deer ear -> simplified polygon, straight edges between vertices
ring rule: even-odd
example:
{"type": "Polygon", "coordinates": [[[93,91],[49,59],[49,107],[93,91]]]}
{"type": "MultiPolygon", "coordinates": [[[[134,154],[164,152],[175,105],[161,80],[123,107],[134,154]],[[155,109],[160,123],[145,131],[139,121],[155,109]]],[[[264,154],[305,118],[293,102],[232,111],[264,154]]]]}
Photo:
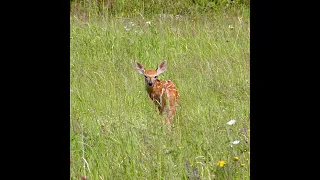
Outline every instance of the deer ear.
{"type": "Polygon", "coordinates": [[[161,74],[162,73],[166,70],[167,67],[166,60],[164,61],[158,66],[157,71],[157,75],[161,74]]]}
{"type": "Polygon", "coordinates": [[[144,69],[143,65],[138,62],[136,62],[136,69],[140,74],[144,74],[145,72],[145,67],[144,69]]]}

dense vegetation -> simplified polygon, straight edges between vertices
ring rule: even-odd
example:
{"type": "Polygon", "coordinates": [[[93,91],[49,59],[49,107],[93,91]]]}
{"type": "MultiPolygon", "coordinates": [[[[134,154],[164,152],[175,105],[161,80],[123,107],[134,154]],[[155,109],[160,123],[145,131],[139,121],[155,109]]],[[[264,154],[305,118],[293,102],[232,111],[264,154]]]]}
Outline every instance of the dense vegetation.
{"type": "Polygon", "coordinates": [[[179,1],[160,0],[154,1],[131,1],[127,0],[115,1],[81,1],[73,0],[70,7],[70,83],[71,104],[70,127],[70,179],[78,179],[82,176],[91,179],[250,179],[250,34],[250,9],[249,1],[211,1],[207,0],[179,1]],[[180,94],[180,101],[172,129],[163,125],[155,107],[145,92],[143,76],[135,71],[134,64],[137,60],[148,68],[156,68],[163,60],[167,60],[168,68],[159,78],[172,80],[176,85],[180,94]]]}

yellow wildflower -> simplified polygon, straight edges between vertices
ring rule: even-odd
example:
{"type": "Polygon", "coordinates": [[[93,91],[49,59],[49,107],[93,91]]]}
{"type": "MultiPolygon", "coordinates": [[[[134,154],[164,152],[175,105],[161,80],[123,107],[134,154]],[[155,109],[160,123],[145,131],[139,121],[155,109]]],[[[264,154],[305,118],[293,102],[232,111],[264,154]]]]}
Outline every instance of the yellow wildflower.
{"type": "Polygon", "coordinates": [[[234,159],[234,161],[238,161],[239,159],[239,157],[235,156],[234,159]]]}
{"type": "Polygon", "coordinates": [[[221,167],[225,167],[223,166],[227,163],[224,161],[218,161],[217,165],[221,167]]]}

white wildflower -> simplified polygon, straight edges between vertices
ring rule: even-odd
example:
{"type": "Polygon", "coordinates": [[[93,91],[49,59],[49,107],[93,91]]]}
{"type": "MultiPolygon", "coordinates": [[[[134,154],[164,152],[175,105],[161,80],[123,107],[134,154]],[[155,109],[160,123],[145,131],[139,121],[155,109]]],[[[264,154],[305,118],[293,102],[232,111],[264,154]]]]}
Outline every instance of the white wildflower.
{"type": "Polygon", "coordinates": [[[130,28],[126,26],[124,27],[127,32],[128,30],[129,32],[130,28]]]}
{"type": "Polygon", "coordinates": [[[229,120],[231,121],[227,122],[228,125],[232,125],[236,123],[236,120],[229,120]]]}
{"type": "Polygon", "coordinates": [[[146,24],[151,25],[151,21],[147,21],[146,24]]]}
{"type": "Polygon", "coordinates": [[[165,14],[160,14],[159,17],[162,18],[167,18],[167,15],[165,14]]]}
{"type": "Polygon", "coordinates": [[[236,141],[230,142],[235,145],[235,144],[239,144],[240,141],[238,140],[234,140],[236,141]]]}
{"type": "Polygon", "coordinates": [[[176,20],[181,19],[184,17],[180,15],[176,15],[175,18],[176,20]]]}
{"type": "Polygon", "coordinates": [[[129,23],[131,26],[135,26],[135,24],[133,22],[129,22],[129,23]]]}

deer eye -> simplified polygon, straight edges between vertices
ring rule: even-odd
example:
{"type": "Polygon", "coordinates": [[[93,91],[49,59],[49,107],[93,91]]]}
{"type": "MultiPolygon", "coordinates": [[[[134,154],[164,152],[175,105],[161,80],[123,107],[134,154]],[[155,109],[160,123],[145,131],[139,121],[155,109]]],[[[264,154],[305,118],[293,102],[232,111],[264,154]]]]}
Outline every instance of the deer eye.
{"type": "Polygon", "coordinates": [[[153,78],[157,78],[157,76],[156,76],[153,78]]]}
{"type": "Polygon", "coordinates": [[[144,75],[145,78],[148,78],[146,77],[148,76],[144,75]]]}

